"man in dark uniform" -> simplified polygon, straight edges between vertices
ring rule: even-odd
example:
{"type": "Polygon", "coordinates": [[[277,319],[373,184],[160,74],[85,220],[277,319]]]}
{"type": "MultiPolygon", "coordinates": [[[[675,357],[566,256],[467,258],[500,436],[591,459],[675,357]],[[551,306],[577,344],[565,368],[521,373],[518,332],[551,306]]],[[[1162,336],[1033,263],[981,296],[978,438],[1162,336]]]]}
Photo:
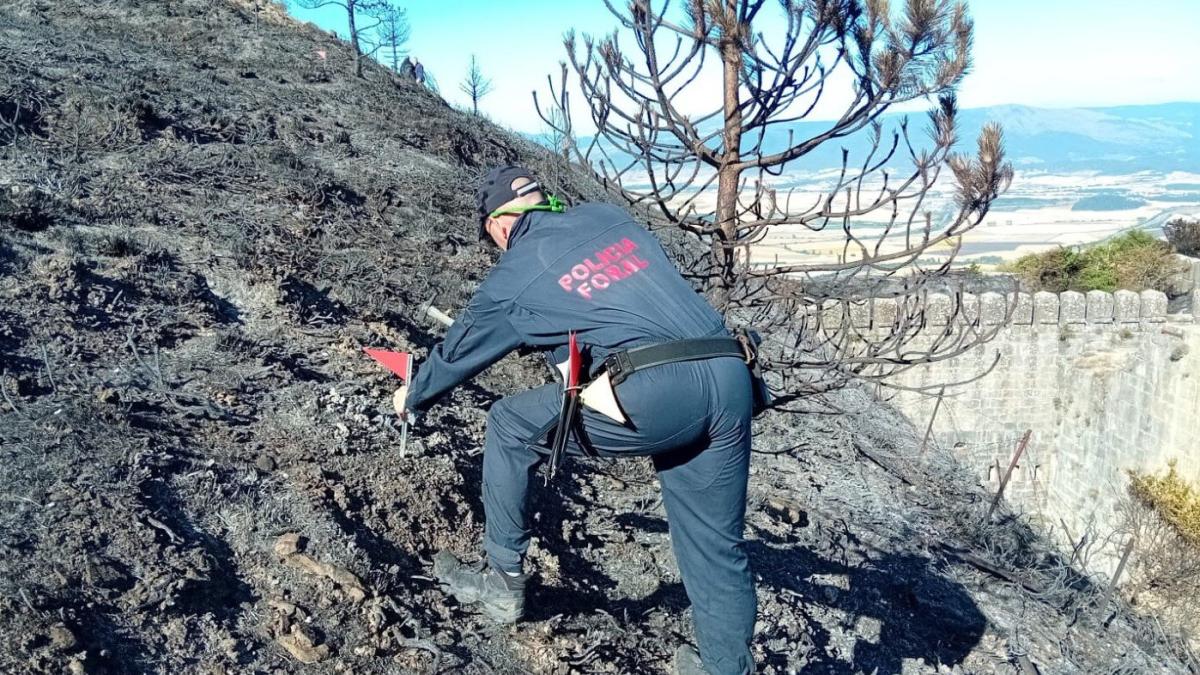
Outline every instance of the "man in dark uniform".
{"type": "Polygon", "coordinates": [[[425,84],[426,80],[425,68],[418,58],[414,56],[411,60],[413,68],[413,77],[415,81],[421,84],[425,84]]]}
{"type": "MultiPolygon", "coordinates": [[[[544,194],[530,171],[510,165],[490,171],[476,195],[481,237],[489,237],[505,252],[446,336],[419,367],[409,386],[398,391],[394,402],[400,415],[418,415],[448,390],[474,376],[520,345],[545,350],[556,364],[567,359],[569,333],[574,332],[590,364],[584,375],[610,378],[621,411],[604,414],[585,405],[573,425],[566,452],[611,457],[651,456],[660,480],[673,548],[693,610],[699,653],[685,645],[676,654],[676,672],[749,673],[754,669],[749,647],[757,605],[743,534],[751,434],[752,393],[745,353],[727,331],[720,315],[681,277],[655,237],[621,208],[597,202],[568,209],[544,194]]],[[[483,499],[486,517],[485,560],[470,566],[444,551],[435,558],[435,575],[462,603],[476,603],[492,620],[515,623],[524,612],[525,579],[522,563],[530,536],[526,497],[536,469],[547,458],[549,433],[560,420],[564,386],[555,382],[496,402],[488,413],[483,468],[483,499]]]]}
{"type": "Polygon", "coordinates": [[[416,81],[416,72],[414,63],[412,58],[406,56],[399,69],[399,74],[403,79],[416,81]]]}

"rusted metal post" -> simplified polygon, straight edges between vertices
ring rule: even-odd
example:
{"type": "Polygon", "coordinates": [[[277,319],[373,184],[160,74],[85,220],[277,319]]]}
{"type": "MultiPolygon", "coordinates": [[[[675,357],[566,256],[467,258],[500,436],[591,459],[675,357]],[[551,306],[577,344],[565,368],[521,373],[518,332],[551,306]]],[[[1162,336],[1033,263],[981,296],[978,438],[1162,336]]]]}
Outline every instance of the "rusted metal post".
{"type": "Polygon", "coordinates": [[[1081,552],[1088,542],[1088,534],[1085,532],[1079,540],[1074,546],[1070,560],[1069,565],[1074,566],[1078,560],[1082,565],[1082,560],[1080,557],[1081,552]]]}
{"type": "Polygon", "coordinates": [[[997,492],[990,505],[984,520],[990,519],[994,511],[1002,498],[1011,476],[1026,448],[1032,434],[1032,430],[1028,429],[1024,434],[1013,456],[1007,469],[1002,477],[1000,485],[997,492]]]}
{"type": "Polygon", "coordinates": [[[939,391],[936,403],[926,430],[920,449],[920,454],[924,456],[927,446],[927,444],[931,435],[933,426],[940,408],[946,388],[942,386],[939,391]]]}
{"type": "Polygon", "coordinates": [[[1136,541],[1136,537],[1133,537],[1126,545],[1116,570],[1106,592],[1104,606],[1107,606],[1109,601],[1115,590],[1123,573],[1129,558],[1133,551],[1136,541]]]}

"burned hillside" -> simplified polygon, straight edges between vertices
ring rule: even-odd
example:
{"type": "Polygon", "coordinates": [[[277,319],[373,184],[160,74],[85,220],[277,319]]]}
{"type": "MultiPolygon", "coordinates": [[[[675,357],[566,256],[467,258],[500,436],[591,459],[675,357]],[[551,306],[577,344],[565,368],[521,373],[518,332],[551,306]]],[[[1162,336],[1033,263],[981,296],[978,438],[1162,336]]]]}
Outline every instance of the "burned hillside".
{"type": "MultiPolygon", "coordinates": [[[[454,314],[487,272],[493,253],[476,242],[469,193],[476,176],[493,164],[523,161],[568,202],[607,198],[602,189],[529,142],[448,106],[435,95],[374,68],[356,79],[350,49],[322,31],[290,21],[278,8],[209,0],[96,2],[8,0],[0,9],[0,534],[0,670],[7,672],[562,672],[665,672],[673,649],[691,630],[652,470],[644,463],[575,462],[536,498],[534,616],[512,629],[497,630],[451,601],[429,577],[429,559],[444,546],[466,555],[478,545],[482,520],[479,490],[483,421],[491,402],[546,378],[535,359],[508,358],[432,410],[401,453],[390,396],[395,380],[361,355],[363,346],[428,349],[441,332],[419,315],[429,301],[454,314]]],[[[860,390],[846,390],[815,404],[812,415],[770,418],[758,425],[747,533],[759,585],[760,619],[754,648],[763,672],[1188,672],[1172,643],[1075,573],[1014,515],[983,524],[989,496],[941,450],[918,453],[919,437],[899,415],[860,390]]]]}

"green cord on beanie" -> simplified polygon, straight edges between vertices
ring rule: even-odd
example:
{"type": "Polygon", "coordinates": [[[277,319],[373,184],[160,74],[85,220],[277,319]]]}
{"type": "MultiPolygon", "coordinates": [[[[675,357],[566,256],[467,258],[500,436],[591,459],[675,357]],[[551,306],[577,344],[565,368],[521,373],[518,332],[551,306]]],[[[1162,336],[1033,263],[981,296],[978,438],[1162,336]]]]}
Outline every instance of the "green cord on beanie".
{"type": "Polygon", "coordinates": [[[552,195],[548,195],[545,202],[533,205],[518,206],[506,209],[502,208],[489,213],[489,217],[497,217],[503,215],[517,215],[532,211],[546,211],[560,213],[565,212],[565,205],[556,197],[552,195]]]}

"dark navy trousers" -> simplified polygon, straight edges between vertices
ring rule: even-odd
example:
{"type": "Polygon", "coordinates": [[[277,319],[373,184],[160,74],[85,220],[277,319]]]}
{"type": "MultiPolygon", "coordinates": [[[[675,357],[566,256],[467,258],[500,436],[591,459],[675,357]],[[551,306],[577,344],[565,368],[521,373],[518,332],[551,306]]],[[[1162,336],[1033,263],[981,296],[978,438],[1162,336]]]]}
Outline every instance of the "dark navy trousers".
{"type": "MultiPolygon", "coordinates": [[[[693,610],[697,642],[707,671],[716,674],[753,672],[753,661],[749,649],[756,613],[756,598],[743,535],[751,438],[750,422],[752,405],[748,368],[738,358],[726,357],[667,365],[636,372],[616,388],[618,397],[631,423],[625,426],[587,408],[582,410],[582,428],[590,444],[602,457],[652,457],[661,485],[673,548],[693,610]]],[[[546,448],[531,444],[532,437],[560,412],[561,385],[551,384],[497,401],[489,411],[483,469],[483,497],[486,515],[485,549],[493,565],[505,571],[518,572],[530,537],[527,492],[537,467],[545,458],[546,448]]],[[[584,452],[573,437],[568,451],[576,456],[584,452]]]]}

